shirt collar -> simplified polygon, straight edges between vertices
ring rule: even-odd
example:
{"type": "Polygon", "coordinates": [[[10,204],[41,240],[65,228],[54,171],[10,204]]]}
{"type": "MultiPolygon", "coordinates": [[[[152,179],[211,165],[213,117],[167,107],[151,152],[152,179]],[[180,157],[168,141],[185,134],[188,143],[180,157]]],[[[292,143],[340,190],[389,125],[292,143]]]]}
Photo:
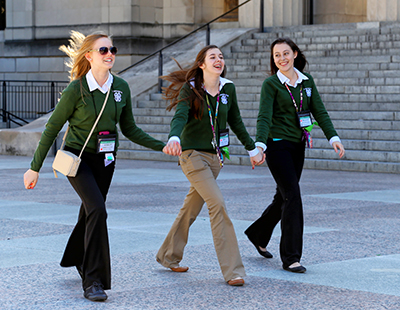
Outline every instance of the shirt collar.
{"type": "Polygon", "coordinates": [[[87,74],[86,73],[86,78],[90,92],[93,92],[94,90],[99,89],[103,94],[107,93],[108,89],[112,87],[111,86],[113,82],[113,77],[111,73],[110,72],[108,78],[102,88],[99,84],[98,84],[94,77],[91,68],[87,74]]]}
{"type": "Polygon", "coordinates": [[[301,83],[304,80],[308,80],[308,77],[306,76],[297,69],[295,67],[294,69],[298,76],[298,78],[294,84],[295,85],[291,85],[290,83],[290,79],[288,78],[282,73],[278,69],[277,76],[282,84],[288,83],[287,84],[293,87],[297,87],[297,85],[301,83]]]}
{"type": "MultiPolygon", "coordinates": [[[[225,84],[234,83],[230,80],[226,79],[222,77],[220,77],[220,81],[219,90],[220,92],[221,90],[225,84]]],[[[190,82],[190,83],[193,88],[195,87],[194,80],[193,78],[190,82]]]]}

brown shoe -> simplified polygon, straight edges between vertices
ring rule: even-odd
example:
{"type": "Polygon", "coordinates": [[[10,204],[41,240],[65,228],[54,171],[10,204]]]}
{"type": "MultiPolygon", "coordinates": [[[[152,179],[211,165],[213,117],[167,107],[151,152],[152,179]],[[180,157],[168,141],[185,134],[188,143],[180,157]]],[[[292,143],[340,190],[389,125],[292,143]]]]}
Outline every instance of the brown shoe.
{"type": "Polygon", "coordinates": [[[189,269],[189,267],[183,266],[180,266],[176,267],[171,267],[170,269],[175,272],[187,272],[189,269]]]}
{"type": "Polygon", "coordinates": [[[241,277],[237,277],[239,278],[232,279],[227,282],[229,285],[234,286],[243,286],[245,282],[241,277]]]}

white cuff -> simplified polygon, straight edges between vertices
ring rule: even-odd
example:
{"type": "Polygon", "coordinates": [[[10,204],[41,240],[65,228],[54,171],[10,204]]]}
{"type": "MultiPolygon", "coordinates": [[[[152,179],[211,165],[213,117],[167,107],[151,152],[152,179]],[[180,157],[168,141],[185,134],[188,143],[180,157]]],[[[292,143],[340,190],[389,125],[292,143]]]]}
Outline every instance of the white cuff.
{"type": "Polygon", "coordinates": [[[168,141],[168,144],[170,142],[174,142],[175,141],[179,143],[180,145],[180,138],[177,136],[171,136],[168,141]]]}
{"type": "Polygon", "coordinates": [[[256,147],[260,147],[263,149],[264,153],[267,148],[267,146],[262,142],[255,142],[256,147]]]}
{"type": "Polygon", "coordinates": [[[252,157],[257,155],[258,153],[259,155],[259,150],[256,148],[250,151],[248,151],[249,156],[252,157]]]}
{"type": "Polygon", "coordinates": [[[330,145],[333,146],[331,145],[335,142],[340,142],[341,144],[341,141],[339,137],[340,136],[333,136],[329,141],[330,145]]]}

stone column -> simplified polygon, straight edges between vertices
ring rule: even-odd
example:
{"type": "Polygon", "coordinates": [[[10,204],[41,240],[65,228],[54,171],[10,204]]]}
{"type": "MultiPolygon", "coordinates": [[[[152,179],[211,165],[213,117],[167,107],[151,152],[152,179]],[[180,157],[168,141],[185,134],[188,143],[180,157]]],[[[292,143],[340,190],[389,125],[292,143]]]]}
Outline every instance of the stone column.
{"type": "MultiPolygon", "coordinates": [[[[340,23],[345,23],[364,22],[367,20],[366,13],[366,2],[370,0],[343,0],[339,1],[323,0],[314,0],[314,23],[317,24],[340,23]]],[[[377,0],[380,2],[383,2],[387,0],[377,0]]]]}
{"type": "Polygon", "coordinates": [[[5,40],[30,40],[35,39],[35,8],[36,0],[26,1],[6,0],[6,14],[7,26],[5,30],[5,40]]]}
{"type": "MultiPolygon", "coordinates": [[[[264,27],[273,27],[286,26],[299,25],[303,24],[303,2],[298,0],[261,0],[264,1],[264,27]]],[[[241,27],[253,27],[258,28],[260,24],[260,0],[255,0],[254,0],[242,6],[239,10],[239,23],[241,27]]],[[[244,0],[240,0],[240,4],[246,1],[244,0]]]]}
{"type": "Polygon", "coordinates": [[[400,0],[367,0],[366,7],[366,17],[367,21],[400,21],[400,0]]]}

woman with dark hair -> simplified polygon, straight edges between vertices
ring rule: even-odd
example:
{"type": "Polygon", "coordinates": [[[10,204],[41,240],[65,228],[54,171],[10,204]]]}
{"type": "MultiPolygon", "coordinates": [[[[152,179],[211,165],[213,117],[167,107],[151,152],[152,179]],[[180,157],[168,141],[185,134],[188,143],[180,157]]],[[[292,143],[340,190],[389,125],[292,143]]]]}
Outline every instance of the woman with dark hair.
{"type": "Polygon", "coordinates": [[[166,148],[167,155],[180,155],[179,160],[182,170],[191,184],[183,205],[168,234],[156,256],[157,261],[162,265],[176,272],[187,272],[188,267],[179,266],[188,238],[189,228],[200,212],[205,201],[208,208],[214,244],[221,270],[225,280],[229,285],[240,286],[244,284],[243,277],[245,273],[241,258],[235,233],[231,220],[228,216],[224,200],[216,179],[222,167],[229,142],[229,133],[227,123],[250,154],[252,165],[264,162],[263,154],[257,150],[242,121],[237,101],[235,87],[232,82],[224,78],[225,64],[222,53],[216,45],[211,45],[203,48],[198,54],[192,67],[186,70],[182,69],[171,73],[163,78],[171,83],[164,91],[164,97],[170,101],[169,110],[176,106],[176,111],[171,123],[169,138],[166,148]]]}
{"type": "Polygon", "coordinates": [[[92,301],[105,301],[108,295],[103,291],[111,288],[111,269],[107,223],[106,198],[114,171],[118,144],[117,123],[125,136],[134,142],[157,151],[162,151],[165,144],[153,138],[136,126],[132,112],[131,97],[129,85],[122,79],[110,73],[115,61],[117,49],[112,43],[111,38],[104,34],[94,34],[86,36],[73,30],[69,46],[61,46],[60,49],[70,57],[70,83],[62,93],[61,97],[46,125],[28,171],[24,175],[24,184],[27,189],[32,189],[36,186],[39,176],[39,172],[50,148],[64,124],[68,121],[69,129],[64,149],[78,156],[105,102],[104,112],[96,126],[96,133],[91,136],[87,145],[82,154],[80,166],[75,177],[68,177],[68,180],[82,201],[77,223],[68,241],[61,263],[62,267],[76,267],[82,279],[84,297],[92,301]]]}
{"type": "Polygon", "coordinates": [[[303,211],[299,183],[304,163],[305,145],[312,146],[312,141],[310,133],[313,125],[311,114],[316,120],[335,151],[342,158],[345,151],[321,99],[311,75],[303,72],[305,66],[307,62],[305,56],[294,42],[287,38],[281,38],[273,42],[271,46],[271,76],[265,80],[262,86],[257,127],[256,144],[258,148],[266,153],[266,161],[277,186],[276,193],[272,202],[257,220],[247,229],[245,233],[261,255],[267,258],[272,258],[272,254],[266,249],[269,242],[275,226],[281,221],[281,229],[280,254],[284,269],[293,272],[303,273],[307,269],[299,263],[302,255],[303,231],[304,224],[303,217],[303,211]]]}

